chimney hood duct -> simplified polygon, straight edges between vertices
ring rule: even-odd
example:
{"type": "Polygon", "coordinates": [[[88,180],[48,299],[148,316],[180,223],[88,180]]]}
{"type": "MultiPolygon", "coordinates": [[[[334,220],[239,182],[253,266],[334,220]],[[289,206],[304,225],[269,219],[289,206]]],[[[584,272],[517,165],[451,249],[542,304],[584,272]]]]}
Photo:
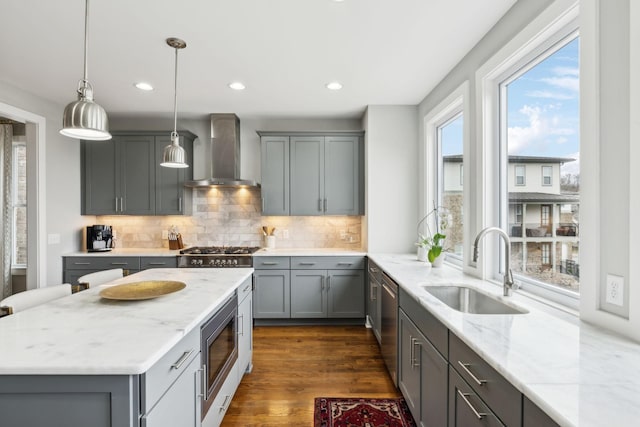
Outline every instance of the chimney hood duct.
{"type": "Polygon", "coordinates": [[[211,160],[208,165],[210,168],[210,178],[190,181],[185,182],[185,186],[197,188],[208,187],[261,187],[257,182],[250,180],[243,180],[239,178],[240,174],[240,122],[238,117],[234,114],[211,114],[211,160]]]}

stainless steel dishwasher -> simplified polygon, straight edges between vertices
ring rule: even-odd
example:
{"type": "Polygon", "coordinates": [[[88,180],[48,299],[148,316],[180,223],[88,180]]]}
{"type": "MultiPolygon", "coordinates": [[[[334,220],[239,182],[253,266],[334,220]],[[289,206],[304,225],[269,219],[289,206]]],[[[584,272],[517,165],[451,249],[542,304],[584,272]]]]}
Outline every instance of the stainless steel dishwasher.
{"type": "Polygon", "coordinates": [[[384,273],[381,275],[382,289],[381,314],[381,349],[383,358],[389,372],[395,385],[397,386],[397,338],[398,334],[397,330],[398,320],[398,297],[397,299],[398,288],[397,284],[384,273]]]}

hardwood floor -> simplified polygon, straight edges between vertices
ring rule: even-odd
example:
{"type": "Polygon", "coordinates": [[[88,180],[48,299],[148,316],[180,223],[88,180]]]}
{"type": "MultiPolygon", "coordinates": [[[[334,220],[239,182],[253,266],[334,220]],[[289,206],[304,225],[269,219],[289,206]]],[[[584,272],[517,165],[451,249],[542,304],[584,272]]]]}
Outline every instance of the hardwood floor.
{"type": "Polygon", "coordinates": [[[313,406],[315,397],[400,397],[399,393],[388,374],[373,333],[363,326],[263,326],[254,328],[253,372],[244,376],[222,423],[223,427],[240,426],[244,427],[255,426],[313,426],[313,406]]]}

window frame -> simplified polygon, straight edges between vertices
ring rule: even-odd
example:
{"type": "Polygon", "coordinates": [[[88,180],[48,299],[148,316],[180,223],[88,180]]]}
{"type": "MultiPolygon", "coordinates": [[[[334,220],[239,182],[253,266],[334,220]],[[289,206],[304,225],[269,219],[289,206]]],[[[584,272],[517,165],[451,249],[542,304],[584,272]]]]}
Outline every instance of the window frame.
{"type": "Polygon", "coordinates": [[[526,165],[522,164],[517,164],[515,165],[514,166],[514,185],[517,186],[526,186],[526,165]],[[518,178],[521,177],[522,179],[522,183],[518,183],[518,178]],[[522,170],[522,174],[520,176],[518,173],[519,168],[520,169],[522,170]]]}
{"type": "Polygon", "coordinates": [[[541,168],[541,174],[542,180],[541,185],[544,186],[552,186],[553,184],[553,166],[549,165],[542,165],[541,168]],[[549,183],[545,183],[545,178],[549,177],[549,183]],[[545,176],[545,170],[549,171],[548,177],[546,174],[545,176]]]}
{"type": "Polygon", "coordinates": [[[26,151],[27,147],[25,138],[14,137],[12,142],[11,153],[12,157],[11,162],[11,171],[13,179],[11,185],[11,218],[10,218],[12,230],[11,243],[11,269],[27,269],[27,263],[17,263],[18,256],[17,251],[18,247],[17,242],[17,217],[16,212],[18,208],[27,208],[26,193],[24,203],[19,203],[17,199],[18,189],[18,171],[17,152],[19,147],[24,147],[26,155],[26,151]]]}
{"type": "MultiPolygon", "coordinates": [[[[419,188],[419,219],[433,209],[433,201],[442,202],[440,188],[442,181],[443,168],[440,154],[439,141],[439,129],[445,124],[461,115],[463,119],[463,155],[462,168],[468,159],[469,148],[471,143],[469,136],[470,109],[469,82],[465,81],[454,90],[442,101],[423,116],[423,138],[420,145],[420,152],[421,166],[419,188]]],[[[469,179],[470,173],[461,173],[463,192],[463,217],[468,218],[470,214],[468,202],[470,193],[467,189],[470,184],[469,179]]],[[[469,254],[464,249],[462,257],[448,253],[444,261],[448,263],[460,267],[464,267],[469,254]]],[[[463,242],[470,242],[470,228],[465,224],[463,228],[463,242]]],[[[463,243],[465,248],[469,244],[463,243]]],[[[433,227],[433,222],[428,225],[433,227]]]]}
{"type": "MultiPolygon", "coordinates": [[[[579,36],[579,3],[570,1],[557,1],[548,7],[524,29],[515,36],[476,71],[476,120],[479,127],[480,153],[473,157],[475,167],[479,172],[477,182],[469,190],[474,191],[480,195],[474,206],[477,216],[469,221],[474,228],[473,235],[488,226],[499,226],[506,231],[508,224],[508,199],[502,196],[508,194],[506,175],[509,163],[500,161],[506,154],[506,122],[500,120],[506,110],[502,91],[510,78],[520,75],[536,65],[570,41],[579,36]]],[[[484,255],[477,263],[471,264],[466,271],[474,273],[487,280],[500,284],[504,271],[504,265],[501,254],[503,250],[500,240],[489,238],[482,242],[480,249],[484,255]]],[[[580,295],[576,292],[566,290],[553,285],[533,280],[521,280],[521,276],[516,276],[516,283],[525,291],[547,300],[564,305],[571,309],[578,309],[580,304],[580,295]]]]}

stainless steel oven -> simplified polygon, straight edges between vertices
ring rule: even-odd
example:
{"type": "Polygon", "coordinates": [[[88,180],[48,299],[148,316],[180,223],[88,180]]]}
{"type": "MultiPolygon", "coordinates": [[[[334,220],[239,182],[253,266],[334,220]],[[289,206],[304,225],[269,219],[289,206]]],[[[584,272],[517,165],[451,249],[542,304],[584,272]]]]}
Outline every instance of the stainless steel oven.
{"type": "Polygon", "coordinates": [[[213,315],[201,328],[201,344],[205,386],[203,394],[202,419],[204,419],[216,396],[233,367],[238,357],[237,328],[237,295],[235,295],[227,301],[222,308],[213,315]]]}

